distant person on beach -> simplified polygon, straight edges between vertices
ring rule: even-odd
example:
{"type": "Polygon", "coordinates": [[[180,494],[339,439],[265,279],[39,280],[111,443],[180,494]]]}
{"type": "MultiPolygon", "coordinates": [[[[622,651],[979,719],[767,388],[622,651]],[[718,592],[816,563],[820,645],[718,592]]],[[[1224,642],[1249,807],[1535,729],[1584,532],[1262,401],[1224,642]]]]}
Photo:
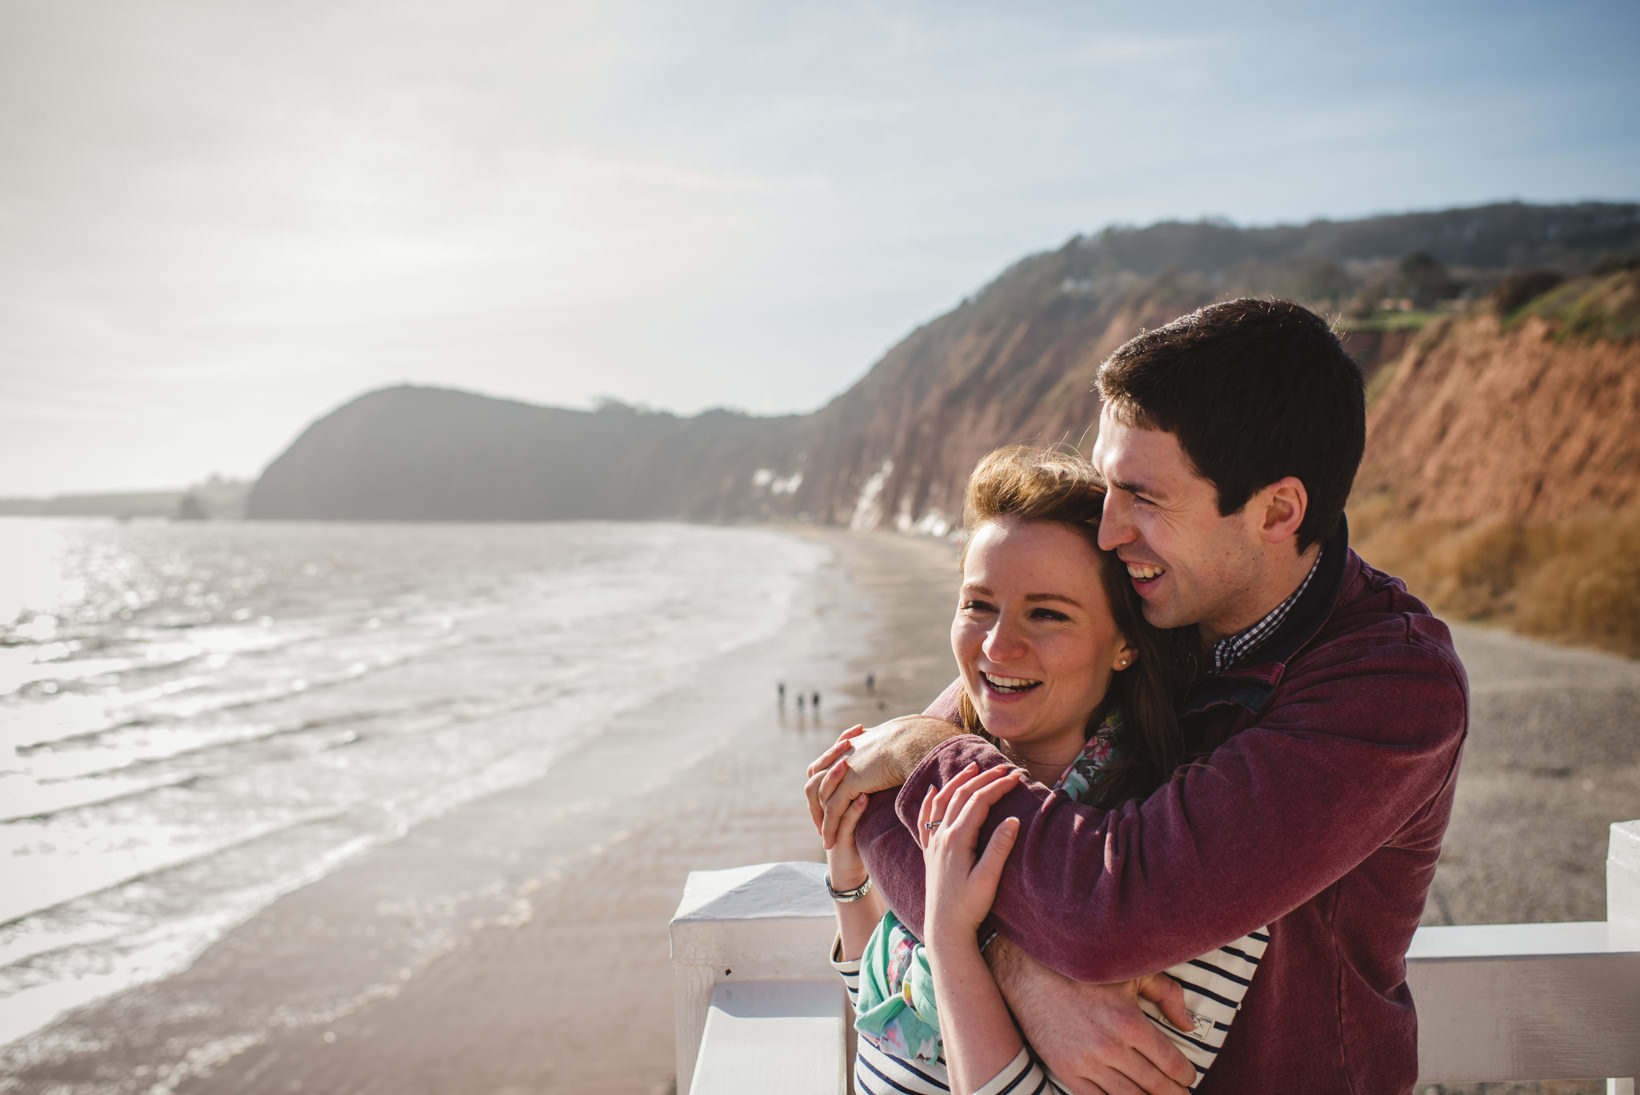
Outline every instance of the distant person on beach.
{"type": "Polygon", "coordinates": [[[811,694],[811,704],[814,714],[818,717],[820,706],[820,693],[816,691],[811,694]]]}
{"type": "MultiPolygon", "coordinates": [[[[1421,917],[1450,812],[1467,721],[1467,683],[1447,630],[1398,580],[1371,568],[1349,547],[1343,510],[1364,446],[1363,378],[1323,319],[1289,302],[1242,299],[1211,306],[1126,342],[1102,365],[1097,384],[1104,403],[1092,459],[1109,485],[1098,541],[1120,557],[1151,624],[1189,630],[1180,654],[1201,668],[1179,711],[1189,764],[1148,798],[1110,810],[1067,801],[1035,783],[1009,789],[989,812],[1021,824],[987,921],[1002,933],[985,957],[1027,1040],[1072,1091],[1176,1093],[1191,1080],[1189,1063],[1137,1008],[1137,991],[1173,997],[1176,990],[1149,975],[1270,922],[1271,944],[1203,1092],[1411,1092],[1417,1073],[1417,1021],[1405,977],[1405,952],[1421,917]]],[[[924,852],[912,835],[925,797],[976,763],[982,771],[1009,762],[989,741],[960,733],[959,681],[920,716],[901,718],[851,740],[846,776],[824,805],[820,829],[830,841],[856,796],[904,784],[896,796],[876,795],[854,830],[865,862],[901,923],[924,931],[924,852]]]]}
{"type": "MultiPolygon", "coordinates": [[[[983,459],[969,481],[964,512],[967,537],[951,640],[962,684],[959,706],[964,728],[989,740],[1014,764],[961,775],[924,801],[918,818],[927,870],[927,948],[889,912],[873,889],[853,836],[867,796],[855,797],[827,851],[827,884],[836,902],[840,936],[832,959],[844,976],[857,1016],[856,1092],[1059,1091],[1021,1040],[981,954],[980,929],[1018,823],[1004,820],[975,866],[977,832],[990,804],[1025,776],[1067,798],[1111,809],[1166,782],[1184,754],[1174,707],[1182,688],[1169,634],[1149,624],[1119,559],[1096,546],[1104,490],[1090,463],[1073,454],[1004,448],[983,459]]],[[[1187,997],[1189,1036],[1163,1028],[1205,1074],[1254,972],[1266,938],[1261,932],[1171,971],[1201,988],[1187,997]]],[[[805,791],[815,815],[846,770],[834,765],[862,729],[855,726],[810,767],[805,791]]]]}

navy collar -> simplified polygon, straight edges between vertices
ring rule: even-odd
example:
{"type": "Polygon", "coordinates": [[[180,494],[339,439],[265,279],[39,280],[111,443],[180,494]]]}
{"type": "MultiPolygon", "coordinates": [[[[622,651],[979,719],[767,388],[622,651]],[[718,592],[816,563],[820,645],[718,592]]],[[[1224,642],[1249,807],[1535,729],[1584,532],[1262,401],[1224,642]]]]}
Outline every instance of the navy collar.
{"type": "Polygon", "coordinates": [[[1257,657],[1243,660],[1217,675],[1201,675],[1192,683],[1180,714],[1191,714],[1221,703],[1234,703],[1253,711],[1261,708],[1282,674],[1286,663],[1315,637],[1330,616],[1341,592],[1349,556],[1347,521],[1341,516],[1336,532],[1326,541],[1308,582],[1272,634],[1260,643],[1257,657]]]}
{"type": "Polygon", "coordinates": [[[1312,563],[1301,583],[1278,605],[1258,621],[1236,633],[1211,644],[1209,648],[1210,662],[1206,672],[1217,675],[1245,661],[1247,657],[1275,633],[1315,576],[1325,552],[1324,548],[1312,563]]]}

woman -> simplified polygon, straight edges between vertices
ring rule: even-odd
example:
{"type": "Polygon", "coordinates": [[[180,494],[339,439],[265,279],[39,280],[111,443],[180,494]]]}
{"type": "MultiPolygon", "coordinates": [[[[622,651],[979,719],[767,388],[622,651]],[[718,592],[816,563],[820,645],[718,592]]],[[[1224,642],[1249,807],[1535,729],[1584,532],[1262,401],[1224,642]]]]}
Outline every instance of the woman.
{"type": "MultiPolygon", "coordinates": [[[[983,458],[967,485],[962,585],[950,633],[964,688],[960,703],[966,730],[987,735],[1018,767],[967,773],[924,800],[919,822],[927,872],[926,948],[887,910],[872,889],[853,839],[866,796],[851,801],[826,862],[840,927],[834,960],[849,986],[861,1035],[854,1077],[857,1092],[972,1092],[1057,1090],[1024,1045],[984,962],[977,930],[988,911],[1018,823],[1006,818],[976,860],[979,828],[990,806],[1023,777],[1038,780],[1073,798],[1109,808],[1157,788],[1180,765],[1183,750],[1174,709],[1181,688],[1169,635],[1147,624],[1120,561],[1096,548],[1103,489],[1092,466],[1078,456],[1012,447],[983,458]]],[[[1217,1051],[1263,948],[1261,932],[1199,962],[1168,971],[1186,983],[1186,1003],[1200,1020],[1188,1035],[1161,1023],[1203,1074],[1217,1051]]],[[[810,767],[805,789],[812,802],[825,801],[840,780],[854,727],[810,767]]]]}

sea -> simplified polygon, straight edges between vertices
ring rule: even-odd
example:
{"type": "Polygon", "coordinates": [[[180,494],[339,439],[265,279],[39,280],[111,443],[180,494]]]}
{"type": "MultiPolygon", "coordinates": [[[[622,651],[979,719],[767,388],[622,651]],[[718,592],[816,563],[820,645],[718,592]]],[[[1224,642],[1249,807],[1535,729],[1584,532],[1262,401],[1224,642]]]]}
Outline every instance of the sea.
{"type": "Polygon", "coordinates": [[[539,778],[580,742],[736,650],[755,650],[788,625],[801,592],[829,555],[824,545],[774,530],[630,523],[406,524],[115,521],[0,517],[0,1047],[17,1042],[78,1006],[180,971],[225,933],[280,897],[462,805],[539,778]]]}

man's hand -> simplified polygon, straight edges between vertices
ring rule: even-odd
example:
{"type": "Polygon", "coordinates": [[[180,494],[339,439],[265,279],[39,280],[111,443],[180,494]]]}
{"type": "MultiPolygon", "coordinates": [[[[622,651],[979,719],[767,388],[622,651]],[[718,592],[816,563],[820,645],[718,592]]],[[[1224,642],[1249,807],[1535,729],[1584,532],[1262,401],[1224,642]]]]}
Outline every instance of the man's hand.
{"type": "Polygon", "coordinates": [[[847,806],[858,796],[902,785],[925,756],[938,744],[964,731],[937,717],[913,715],[900,717],[854,735],[849,732],[808,767],[806,790],[812,818],[825,846],[830,849],[847,806]]]}
{"type": "Polygon", "coordinates": [[[1191,1024],[1179,985],[1162,974],[1109,985],[1079,983],[1042,965],[1001,937],[986,952],[992,971],[1029,1044],[1061,1082],[1078,1095],[1183,1095],[1196,1076],[1193,1064],[1138,1008],[1139,996],[1152,1000],[1175,1025],[1190,1030],[1191,1024]]]}

